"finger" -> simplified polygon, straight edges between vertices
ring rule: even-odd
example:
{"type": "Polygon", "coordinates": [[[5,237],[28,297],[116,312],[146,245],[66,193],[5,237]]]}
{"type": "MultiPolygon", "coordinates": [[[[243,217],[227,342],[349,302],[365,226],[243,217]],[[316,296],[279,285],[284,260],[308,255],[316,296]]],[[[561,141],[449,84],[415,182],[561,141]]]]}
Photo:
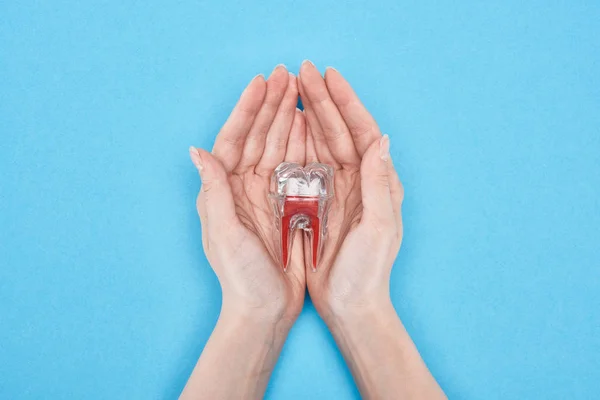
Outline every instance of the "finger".
{"type": "Polygon", "coordinates": [[[393,164],[391,156],[388,160],[387,165],[389,184],[390,191],[394,213],[397,227],[399,230],[400,235],[401,233],[402,224],[401,207],[404,197],[404,189],[397,172],[393,164]]]}
{"type": "Polygon", "coordinates": [[[306,150],[307,142],[306,126],[304,114],[300,109],[296,109],[292,127],[287,145],[286,154],[284,160],[288,162],[292,162],[304,165],[306,161],[306,150]]]}
{"type": "Polygon", "coordinates": [[[266,93],[266,85],[263,75],[258,75],[251,81],[242,94],[237,104],[218,134],[212,151],[216,158],[222,162],[227,172],[231,171],[238,163],[242,154],[244,145],[246,138],[261,107],[266,93]]]}
{"type": "Polygon", "coordinates": [[[267,135],[276,115],[277,111],[286,91],[289,80],[289,76],[284,65],[277,65],[269,77],[266,84],[266,94],[262,105],[251,128],[246,140],[241,158],[236,170],[242,172],[257,165],[264,151],[267,135]]]}
{"type": "Polygon", "coordinates": [[[286,272],[289,276],[293,277],[304,287],[305,277],[304,252],[303,234],[303,230],[295,230],[293,237],[293,241],[290,261],[287,267],[286,272]]]}
{"type": "Polygon", "coordinates": [[[381,133],[377,124],[371,115],[362,104],[350,85],[335,68],[327,67],[325,74],[325,82],[331,97],[339,110],[353,138],[356,149],[361,157],[372,143],[381,137],[381,133]]]}
{"type": "Polygon", "coordinates": [[[298,102],[298,91],[296,77],[290,73],[288,75],[288,85],[267,135],[264,150],[261,158],[255,169],[256,174],[263,176],[266,175],[270,176],[275,168],[284,160],[289,138],[296,113],[296,106],[298,102]]]}
{"type": "Polygon", "coordinates": [[[342,166],[349,165],[357,166],[360,162],[360,158],[357,152],[351,135],[339,111],[330,96],[327,87],[323,78],[314,65],[309,61],[305,61],[300,68],[300,74],[305,95],[303,98],[303,104],[309,103],[319,121],[324,135],[332,154],[335,158],[342,166]]]}
{"type": "Polygon", "coordinates": [[[318,162],[318,159],[315,147],[314,139],[312,134],[310,125],[307,122],[306,127],[306,160],[305,164],[313,163],[314,162],[318,162]]]}
{"type": "Polygon", "coordinates": [[[200,174],[202,181],[202,185],[198,203],[199,212],[202,224],[206,228],[209,235],[226,235],[229,229],[238,222],[232,193],[227,174],[221,162],[214,156],[210,153],[202,149],[197,149],[192,147],[190,150],[190,156],[193,162],[200,174]]]}
{"type": "Polygon", "coordinates": [[[395,228],[396,224],[390,189],[388,170],[389,150],[389,139],[386,134],[380,140],[373,143],[366,151],[362,161],[360,170],[361,178],[361,186],[363,209],[363,216],[360,223],[364,222],[380,231],[395,228]]]}
{"type": "MultiPolygon", "coordinates": [[[[309,102],[303,100],[304,110],[307,127],[310,131],[313,145],[317,159],[315,162],[321,162],[333,166],[336,170],[342,167],[335,159],[331,153],[319,122],[309,102]]],[[[306,96],[301,78],[299,76],[298,83],[300,96],[304,99],[306,96]]]]}

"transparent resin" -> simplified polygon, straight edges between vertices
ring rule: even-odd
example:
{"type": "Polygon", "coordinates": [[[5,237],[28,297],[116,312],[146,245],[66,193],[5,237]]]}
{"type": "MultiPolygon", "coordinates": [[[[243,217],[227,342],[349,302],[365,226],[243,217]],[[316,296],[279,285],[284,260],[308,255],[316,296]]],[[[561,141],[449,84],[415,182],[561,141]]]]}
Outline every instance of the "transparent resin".
{"type": "Polygon", "coordinates": [[[326,233],[327,215],[334,192],[333,179],[333,168],[326,164],[314,163],[309,164],[305,167],[295,163],[284,162],[276,168],[271,180],[270,198],[274,208],[279,245],[279,260],[283,269],[286,270],[290,260],[295,231],[299,229],[303,231],[309,243],[308,249],[305,249],[305,262],[315,271],[321,254],[323,239],[326,233]]]}

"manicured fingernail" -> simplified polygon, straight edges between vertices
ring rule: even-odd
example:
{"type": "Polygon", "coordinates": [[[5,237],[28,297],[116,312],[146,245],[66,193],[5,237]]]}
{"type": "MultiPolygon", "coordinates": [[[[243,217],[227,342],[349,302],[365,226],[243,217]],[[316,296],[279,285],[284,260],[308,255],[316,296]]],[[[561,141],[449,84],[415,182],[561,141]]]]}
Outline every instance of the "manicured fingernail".
{"type": "Polygon", "coordinates": [[[265,80],[264,76],[265,75],[261,73],[257,75],[256,75],[244,89],[241,95],[244,95],[248,90],[253,83],[259,79],[265,80]]]}
{"type": "Polygon", "coordinates": [[[310,65],[314,67],[316,65],[313,62],[307,59],[303,61],[302,64],[303,65],[310,65]]]}
{"type": "Polygon", "coordinates": [[[284,70],[288,70],[287,69],[284,64],[278,64],[273,70],[270,75],[270,77],[274,75],[277,70],[283,68],[284,70]]]}
{"type": "Polygon", "coordinates": [[[200,173],[203,169],[202,161],[198,151],[195,147],[191,146],[189,149],[190,157],[194,165],[200,173]]]}
{"type": "Polygon", "coordinates": [[[389,137],[386,133],[380,140],[380,146],[379,150],[380,158],[384,161],[388,161],[388,160],[390,156],[389,149],[390,151],[390,144],[389,137]]]}
{"type": "Polygon", "coordinates": [[[327,66],[326,68],[326,72],[328,70],[336,71],[334,72],[339,72],[336,68],[329,66],[327,66]]]}
{"type": "Polygon", "coordinates": [[[291,72],[288,71],[290,77],[291,77],[295,78],[295,74],[291,72]]]}

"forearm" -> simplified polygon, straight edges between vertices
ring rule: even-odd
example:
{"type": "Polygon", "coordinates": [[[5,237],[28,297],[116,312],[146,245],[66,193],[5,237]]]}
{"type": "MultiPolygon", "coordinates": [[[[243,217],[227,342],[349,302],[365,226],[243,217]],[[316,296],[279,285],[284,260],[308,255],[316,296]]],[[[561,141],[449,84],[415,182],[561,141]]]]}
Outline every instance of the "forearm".
{"type": "Polygon", "coordinates": [[[327,323],[349,366],[362,395],[365,399],[445,399],[446,397],[430,373],[390,302],[379,307],[367,308],[330,316],[327,323]]]}
{"type": "Polygon", "coordinates": [[[185,399],[261,399],[264,394],[270,375],[274,367],[291,325],[288,321],[259,319],[245,315],[222,312],[215,328],[180,398],[185,399]]]}

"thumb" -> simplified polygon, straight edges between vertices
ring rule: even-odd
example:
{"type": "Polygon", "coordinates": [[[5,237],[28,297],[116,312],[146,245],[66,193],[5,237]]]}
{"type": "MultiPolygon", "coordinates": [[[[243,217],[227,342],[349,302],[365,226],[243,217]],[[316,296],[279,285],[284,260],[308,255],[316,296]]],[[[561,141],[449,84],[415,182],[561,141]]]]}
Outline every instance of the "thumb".
{"type": "Polygon", "coordinates": [[[390,159],[389,148],[389,139],[388,135],[384,135],[369,146],[363,157],[360,168],[362,200],[363,206],[363,216],[361,222],[365,221],[380,229],[395,226],[393,204],[391,198],[388,170],[388,160],[390,159]]]}
{"type": "Polygon", "coordinates": [[[217,233],[225,230],[238,220],[235,210],[235,205],[227,174],[221,162],[210,153],[205,150],[190,147],[190,156],[200,175],[202,183],[197,203],[199,215],[203,226],[207,227],[209,233],[217,233]]]}

